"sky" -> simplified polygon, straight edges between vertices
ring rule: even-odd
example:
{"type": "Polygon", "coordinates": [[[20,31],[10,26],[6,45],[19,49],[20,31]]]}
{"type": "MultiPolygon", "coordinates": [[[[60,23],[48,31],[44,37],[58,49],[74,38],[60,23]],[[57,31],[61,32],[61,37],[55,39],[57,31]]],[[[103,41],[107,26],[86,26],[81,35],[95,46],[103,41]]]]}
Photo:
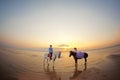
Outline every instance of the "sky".
{"type": "Polygon", "coordinates": [[[120,1],[118,0],[0,0],[0,38],[1,36],[0,43],[2,44],[13,45],[11,46],[26,47],[36,48],[43,47],[48,47],[51,43],[54,47],[61,48],[70,48],[74,47],[83,48],[94,48],[108,46],[120,43],[120,1]]]}

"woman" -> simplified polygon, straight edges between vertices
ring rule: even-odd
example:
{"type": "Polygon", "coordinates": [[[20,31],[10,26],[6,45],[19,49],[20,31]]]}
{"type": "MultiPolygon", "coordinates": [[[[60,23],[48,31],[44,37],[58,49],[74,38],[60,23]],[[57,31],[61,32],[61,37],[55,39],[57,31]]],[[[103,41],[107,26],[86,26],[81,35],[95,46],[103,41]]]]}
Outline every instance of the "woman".
{"type": "Polygon", "coordinates": [[[50,45],[49,50],[49,55],[51,61],[52,58],[53,50],[52,45],[50,45]]]}

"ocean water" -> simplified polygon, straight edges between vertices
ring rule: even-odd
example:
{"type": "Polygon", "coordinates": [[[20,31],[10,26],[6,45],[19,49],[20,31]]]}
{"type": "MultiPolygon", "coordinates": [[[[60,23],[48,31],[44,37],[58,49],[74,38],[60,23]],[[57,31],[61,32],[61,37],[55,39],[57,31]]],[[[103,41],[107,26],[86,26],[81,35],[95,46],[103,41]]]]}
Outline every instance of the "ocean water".
{"type": "Polygon", "coordinates": [[[55,62],[54,67],[53,66],[52,61],[49,61],[49,66],[46,61],[45,63],[44,61],[44,55],[46,52],[35,51],[23,50],[7,48],[1,48],[0,51],[0,68],[4,70],[5,71],[3,76],[5,75],[12,80],[12,78],[15,78],[15,80],[70,80],[72,78],[76,77],[76,76],[84,71],[89,69],[93,67],[101,68],[106,67],[103,63],[104,61],[111,62],[107,57],[110,55],[115,54],[120,54],[120,46],[118,46],[114,47],[108,48],[96,50],[86,51],[84,52],[87,52],[89,56],[88,55],[88,60],[87,64],[84,63],[84,59],[82,59],[78,60],[78,64],[76,68],[75,63],[73,57],[69,57],[69,52],[62,52],[61,57],[62,58],[57,58],[55,62]]]}

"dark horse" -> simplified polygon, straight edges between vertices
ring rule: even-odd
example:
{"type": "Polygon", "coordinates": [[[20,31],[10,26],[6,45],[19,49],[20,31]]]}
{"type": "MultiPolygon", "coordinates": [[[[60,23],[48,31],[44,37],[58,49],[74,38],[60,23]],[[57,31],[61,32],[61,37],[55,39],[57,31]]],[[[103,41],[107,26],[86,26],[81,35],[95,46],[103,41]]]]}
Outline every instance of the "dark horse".
{"type": "MultiPolygon", "coordinates": [[[[73,56],[73,57],[75,61],[76,64],[77,62],[78,59],[83,59],[81,58],[77,58],[76,55],[78,53],[71,51],[70,52],[69,57],[73,56]]],[[[83,57],[85,61],[86,63],[87,61],[87,59],[88,55],[85,51],[84,53],[84,57],[83,57]]]]}

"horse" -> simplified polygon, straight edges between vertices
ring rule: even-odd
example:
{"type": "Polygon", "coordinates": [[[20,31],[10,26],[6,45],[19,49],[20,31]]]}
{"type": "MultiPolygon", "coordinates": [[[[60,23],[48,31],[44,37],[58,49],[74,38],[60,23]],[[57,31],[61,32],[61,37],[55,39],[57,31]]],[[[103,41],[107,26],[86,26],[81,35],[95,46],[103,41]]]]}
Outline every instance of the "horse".
{"type": "Polygon", "coordinates": [[[73,57],[75,61],[76,64],[77,62],[77,60],[80,59],[84,58],[86,64],[88,55],[86,52],[81,52],[82,55],[83,53],[83,57],[79,57],[81,58],[77,57],[77,53],[73,51],[70,51],[69,57],[73,56],[73,57]]]}
{"type": "Polygon", "coordinates": [[[44,56],[44,65],[46,60],[47,60],[47,63],[49,66],[49,62],[48,61],[52,61],[53,62],[53,66],[54,68],[54,63],[56,59],[56,58],[60,58],[61,56],[61,51],[57,52],[54,52],[52,55],[52,56],[51,60],[49,55],[51,55],[49,53],[45,53],[44,56]]]}

